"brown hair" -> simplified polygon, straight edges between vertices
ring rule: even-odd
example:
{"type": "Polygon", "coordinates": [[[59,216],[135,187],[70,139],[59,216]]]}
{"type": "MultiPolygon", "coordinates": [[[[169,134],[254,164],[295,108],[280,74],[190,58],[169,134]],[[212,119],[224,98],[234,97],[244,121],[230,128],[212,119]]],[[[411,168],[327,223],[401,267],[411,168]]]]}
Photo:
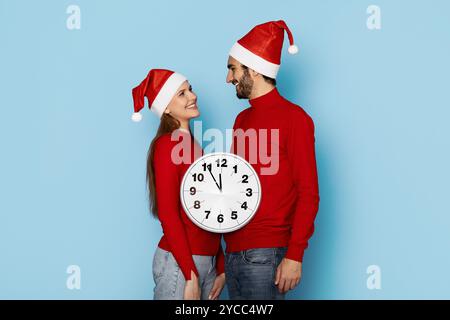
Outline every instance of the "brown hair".
{"type": "MultiPolygon", "coordinates": [[[[272,78],[269,77],[262,74],[260,75],[262,75],[264,80],[268,83],[274,86],[276,86],[276,79],[272,78]]],[[[248,67],[245,65],[241,64],[241,65],[244,70],[248,70],[248,67]]]]}
{"type": "Polygon", "coordinates": [[[163,112],[158,130],[150,145],[147,156],[147,163],[146,182],[148,191],[149,209],[154,217],[158,218],[158,213],[156,197],[155,182],[155,176],[153,164],[155,143],[158,138],[166,133],[170,133],[176,129],[180,128],[180,122],[169,114],[163,112]]]}

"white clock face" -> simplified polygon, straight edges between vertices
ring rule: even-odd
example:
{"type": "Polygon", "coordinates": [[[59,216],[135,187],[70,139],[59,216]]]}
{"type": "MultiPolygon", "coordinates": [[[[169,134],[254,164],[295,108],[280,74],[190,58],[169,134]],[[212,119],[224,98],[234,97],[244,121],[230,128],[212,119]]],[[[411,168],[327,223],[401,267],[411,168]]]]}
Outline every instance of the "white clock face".
{"type": "Polygon", "coordinates": [[[204,155],[195,161],[186,172],[181,183],[180,194],[181,202],[186,213],[193,222],[201,228],[211,232],[222,233],[234,231],[242,227],[249,222],[256,212],[261,201],[261,185],[257,174],[251,165],[243,158],[234,154],[223,152],[218,152],[204,155]]]}

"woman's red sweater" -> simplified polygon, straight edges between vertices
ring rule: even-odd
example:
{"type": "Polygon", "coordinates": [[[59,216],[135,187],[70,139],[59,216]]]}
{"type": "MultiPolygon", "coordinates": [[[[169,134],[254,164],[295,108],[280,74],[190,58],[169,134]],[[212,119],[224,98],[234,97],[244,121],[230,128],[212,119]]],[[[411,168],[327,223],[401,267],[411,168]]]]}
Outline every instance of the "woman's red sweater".
{"type": "Polygon", "coordinates": [[[216,271],[218,275],[224,272],[224,256],[221,244],[221,234],[209,232],[198,227],[190,220],[182,207],[180,200],[180,187],[184,174],[192,163],[203,154],[203,150],[189,132],[181,130],[175,130],[173,134],[168,133],[161,136],[155,141],[153,163],[156,191],[156,200],[158,211],[158,215],[164,233],[158,245],[162,249],[169,251],[173,254],[186,280],[191,280],[191,269],[199,277],[192,255],[205,255],[216,256],[216,271]],[[172,138],[177,139],[172,142],[172,138]]]}

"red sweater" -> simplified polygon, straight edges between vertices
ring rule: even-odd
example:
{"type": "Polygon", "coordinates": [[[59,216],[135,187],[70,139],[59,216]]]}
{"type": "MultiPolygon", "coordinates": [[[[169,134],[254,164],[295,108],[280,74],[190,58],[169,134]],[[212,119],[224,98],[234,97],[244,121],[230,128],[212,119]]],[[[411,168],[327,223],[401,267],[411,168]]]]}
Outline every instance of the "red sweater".
{"type": "Polygon", "coordinates": [[[233,128],[234,132],[231,151],[243,157],[253,165],[260,179],[262,190],[262,196],[260,205],[253,219],[241,229],[224,235],[227,252],[232,252],[255,248],[288,246],[285,257],[297,261],[302,261],[304,252],[308,245],[308,241],[314,231],[314,221],[318,210],[319,200],[318,182],[315,155],[314,123],[310,116],[300,107],[283,98],[275,88],[268,93],[255,99],[249,100],[251,106],[240,113],[237,117],[233,128]],[[237,147],[237,136],[236,129],[268,129],[267,137],[262,142],[261,135],[256,146],[258,152],[261,145],[265,140],[266,150],[271,151],[270,129],[279,129],[279,146],[275,146],[275,152],[278,152],[279,162],[278,170],[275,174],[267,175],[262,175],[259,169],[272,166],[258,155],[257,163],[253,163],[249,154],[248,139],[245,144],[245,155],[237,147]]]}
{"type": "MultiPolygon", "coordinates": [[[[180,189],[182,178],[189,167],[197,158],[203,154],[203,150],[189,133],[178,130],[181,133],[179,141],[171,141],[171,134],[165,134],[158,138],[155,143],[154,158],[153,163],[155,175],[156,195],[156,199],[158,210],[158,215],[164,233],[158,245],[161,248],[171,252],[175,258],[184,275],[186,280],[191,280],[191,270],[193,270],[198,278],[199,274],[191,255],[205,255],[216,256],[216,270],[218,275],[224,272],[224,255],[221,246],[221,235],[203,230],[194,224],[186,214],[180,202],[180,189]],[[189,161],[178,164],[174,163],[171,158],[172,150],[178,143],[182,143],[188,147],[190,143],[191,152],[189,161]]],[[[178,145],[176,151],[182,148],[178,145]]],[[[183,157],[183,152],[178,153],[183,157]]]]}

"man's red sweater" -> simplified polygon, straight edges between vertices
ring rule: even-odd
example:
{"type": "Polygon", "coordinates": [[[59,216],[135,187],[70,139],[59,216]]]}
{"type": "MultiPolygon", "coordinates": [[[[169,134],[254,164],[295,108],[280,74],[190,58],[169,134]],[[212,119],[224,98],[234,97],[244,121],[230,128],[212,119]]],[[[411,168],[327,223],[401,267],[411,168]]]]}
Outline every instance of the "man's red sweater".
{"type": "Polygon", "coordinates": [[[189,133],[178,130],[180,134],[180,141],[171,141],[171,133],[160,136],[155,143],[153,164],[155,176],[156,198],[159,219],[164,233],[158,245],[161,248],[171,252],[176,260],[186,280],[191,280],[191,269],[199,277],[198,271],[193,260],[192,255],[205,255],[216,256],[216,270],[218,275],[224,272],[224,255],[221,246],[221,235],[203,230],[194,224],[186,214],[180,202],[180,190],[181,182],[185,173],[189,167],[197,158],[203,154],[203,150],[189,133]],[[183,150],[191,150],[189,158],[189,161],[179,164],[175,163],[171,158],[172,151],[175,146],[177,147],[176,151],[181,149],[180,156],[184,158],[183,150]],[[183,146],[177,146],[178,143],[182,143],[183,146]]]}
{"type": "Polygon", "coordinates": [[[255,248],[288,246],[285,257],[297,261],[302,261],[304,252],[308,245],[308,241],[314,231],[314,221],[318,210],[319,200],[318,180],[316,167],[315,150],[314,123],[310,116],[300,107],[283,98],[275,88],[268,93],[255,99],[248,100],[251,106],[243,111],[237,116],[234,126],[233,142],[231,152],[240,155],[252,164],[259,176],[262,190],[261,203],[255,215],[249,223],[239,230],[224,235],[227,252],[233,252],[255,248]],[[270,129],[278,129],[279,141],[271,158],[279,157],[278,171],[274,174],[268,175],[262,175],[260,169],[270,167],[266,160],[257,155],[257,163],[252,163],[248,139],[245,143],[245,155],[237,147],[237,129],[245,130],[250,129],[268,129],[267,138],[259,136],[256,149],[258,155],[260,147],[264,144],[269,155],[272,146],[270,129]]]}

